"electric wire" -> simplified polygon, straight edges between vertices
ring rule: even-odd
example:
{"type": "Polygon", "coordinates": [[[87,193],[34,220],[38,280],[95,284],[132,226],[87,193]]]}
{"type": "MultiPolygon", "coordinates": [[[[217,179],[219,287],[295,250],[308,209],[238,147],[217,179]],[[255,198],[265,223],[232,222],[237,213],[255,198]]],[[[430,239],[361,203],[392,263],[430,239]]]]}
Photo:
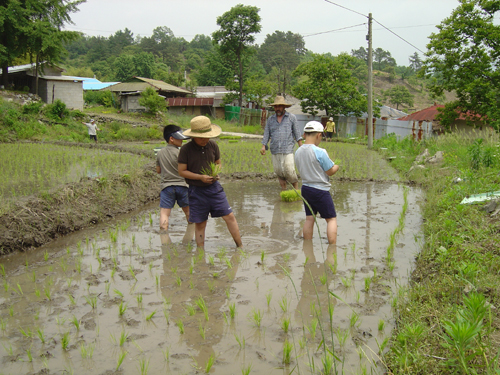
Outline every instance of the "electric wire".
{"type": "Polygon", "coordinates": [[[382,24],[375,19],[372,20],[374,21],[385,29],[393,34],[411,46],[422,53],[422,54],[426,54],[422,50],[406,40],[397,34],[393,31],[382,24]]]}
{"type": "Polygon", "coordinates": [[[333,2],[329,0],[324,0],[327,2],[331,4],[347,10],[362,16],[366,18],[368,18],[369,17],[363,14],[348,8],[339,4],[333,2]]]}
{"type": "Polygon", "coordinates": [[[334,32],[338,31],[352,28],[360,26],[366,25],[366,23],[362,23],[360,24],[354,25],[340,28],[332,30],[321,32],[314,33],[306,35],[302,35],[303,38],[322,34],[334,32]]]}

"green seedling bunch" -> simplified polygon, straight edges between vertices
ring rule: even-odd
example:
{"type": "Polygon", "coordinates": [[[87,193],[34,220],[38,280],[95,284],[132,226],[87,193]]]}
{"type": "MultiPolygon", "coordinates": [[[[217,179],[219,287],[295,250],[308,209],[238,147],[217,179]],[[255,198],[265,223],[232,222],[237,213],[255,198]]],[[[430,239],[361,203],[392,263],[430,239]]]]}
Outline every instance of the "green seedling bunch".
{"type": "Polygon", "coordinates": [[[200,174],[207,175],[214,178],[217,178],[219,174],[220,174],[222,170],[222,166],[213,162],[210,162],[208,166],[203,168],[200,170],[200,174]]]}
{"type": "Polygon", "coordinates": [[[280,196],[282,201],[287,202],[291,202],[298,201],[302,200],[302,199],[299,193],[295,190],[285,190],[280,192],[280,196]]]}

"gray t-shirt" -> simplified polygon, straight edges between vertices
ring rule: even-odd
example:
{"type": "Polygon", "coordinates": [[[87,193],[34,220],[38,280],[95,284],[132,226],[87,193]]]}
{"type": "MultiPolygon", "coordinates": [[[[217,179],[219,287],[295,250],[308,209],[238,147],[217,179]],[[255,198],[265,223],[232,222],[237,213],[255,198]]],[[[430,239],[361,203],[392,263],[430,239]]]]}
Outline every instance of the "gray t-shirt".
{"type": "Polygon", "coordinates": [[[179,150],[176,146],[171,144],[167,144],[167,146],[159,151],[157,155],[156,165],[160,167],[161,171],[161,190],[162,190],[169,186],[179,186],[188,187],[188,186],[184,178],[179,176],[178,171],[178,160],[179,150]]]}
{"type": "Polygon", "coordinates": [[[331,184],[329,180],[329,177],[325,172],[332,168],[335,164],[329,157],[325,149],[320,148],[312,144],[304,144],[295,151],[295,163],[301,176],[303,185],[304,185],[326,191],[330,190],[331,184]]]}
{"type": "Polygon", "coordinates": [[[88,134],[91,135],[96,135],[96,131],[98,128],[96,124],[94,123],[83,123],[87,126],[88,130],[88,134]]]}

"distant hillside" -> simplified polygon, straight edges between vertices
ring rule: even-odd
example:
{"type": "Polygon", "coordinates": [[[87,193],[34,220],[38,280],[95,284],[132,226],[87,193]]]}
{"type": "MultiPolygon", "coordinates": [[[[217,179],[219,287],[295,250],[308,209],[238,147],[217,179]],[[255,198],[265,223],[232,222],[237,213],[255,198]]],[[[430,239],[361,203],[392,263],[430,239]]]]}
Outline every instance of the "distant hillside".
{"type": "MultiPolygon", "coordinates": [[[[401,78],[394,78],[391,83],[388,73],[378,71],[374,71],[373,95],[375,99],[379,99],[380,100],[382,92],[387,90],[396,85],[402,85],[406,87],[414,97],[414,103],[413,107],[399,106],[399,110],[409,113],[409,114],[423,109],[433,105],[436,101],[439,105],[454,100],[457,96],[453,93],[445,93],[445,100],[439,100],[431,99],[428,91],[423,80],[418,80],[416,84],[412,85],[406,80],[402,81],[401,78]]],[[[396,107],[387,101],[383,101],[381,103],[395,108],[396,107]]]]}

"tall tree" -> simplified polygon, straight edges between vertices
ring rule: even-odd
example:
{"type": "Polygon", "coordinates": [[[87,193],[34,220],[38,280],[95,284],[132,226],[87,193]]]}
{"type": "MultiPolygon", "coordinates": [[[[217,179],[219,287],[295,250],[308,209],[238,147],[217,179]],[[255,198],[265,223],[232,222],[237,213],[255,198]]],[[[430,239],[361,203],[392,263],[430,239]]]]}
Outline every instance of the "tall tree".
{"type": "Polygon", "coordinates": [[[355,58],[346,54],[341,54],[333,59],[327,56],[318,54],[313,54],[313,60],[305,63],[301,63],[293,73],[297,76],[302,76],[302,81],[293,88],[294,95],[302,100],[301,105],[303,111],[315,115],[321,110],[325,110],[328,116],[336,114],[342,114],[346,116],[352,113],[358,116],[363,112],[367,110],[367,98],[358,91],[358,81],[352,74],[351,68],[354,66],[355,58]]]}
{"type": "Polygon", "coordinates": [[[494,20],[500,9],[500,0],[461,0],[459,5],[452,14],[438,25],[439,32],[431,34],[423,68],[427,77],[435,80],[429,87],[435,95],[440,95],[445,91],[455,91],[458,100],[446,104],[445,110],[446,114],[444,125],[449,125],[458,115],[458,111],[471,116],[478,120],[474,115],[480,116],[483,121],[493,126],[496,130],[500,130],[500,77],[500,25],[494,20]]]}
{"type": "Polygon", "coordinates": [[[363,47],[358,48],[360,49],[355,50],[351,50],[351,56],[355,57],[366,62],[368,61],[368,51],[363,47]]]}
{"type": "Polygon", "coordinates": [[[395,85],[383,93],[384,98],[390,103],[396,105],[396,109],[399,109],[399,105],[403,105],[404,104],[409,106],[413,106],[414,97],[406,87],[401,85],[395,85]]]}
{"type": "Polygon", "coordinates": [[[419,56],[417,52],[414,53],[414,54],[409,57],[410,68],[415,72],[417,72],[422,66],[422,61],[419,56]]]}
{"type": "Polygon", "coordinates": [[[276,31],[272,34],[268,34],[260,48],[259,53],[259,57],[268,73],[274,70],[275,74],[273,74],[277,82],[277,92],[285,94],[290,83],[291,76],[290,72],[294,70],[298,65],[300,61],[300,57],[304,55],[306,51],[303,37],[299,34],[295,34],[289,31],[287,33],[280,31],[276,31]]]}
{"type": "Polygon", "coordinates": [[[255,41],[255,34],[261,31],[259,11],[257,7],[238,4],[229,11],[224,13],[222,16],[217,17],[217,24],[221,28],[212,34],[213,41],[218,44],[220,48],[220,52],[231,63],[236,74],[239,85],[239,95],[238,102],[241,107],[243,98],[244,72],[244,59],[246,55],[253,53],[253,51],[250,47],[255,41]]]}
{"type": "Polygon", "coordinates": [[[388,66],[396,67],[396,62],[389,51],[386,51],[381,48],[376,48],[373,52],[373,59],[376,64],[375,66],[374,64],[374,69],[381,70],[383,70],[388,66]]]}

